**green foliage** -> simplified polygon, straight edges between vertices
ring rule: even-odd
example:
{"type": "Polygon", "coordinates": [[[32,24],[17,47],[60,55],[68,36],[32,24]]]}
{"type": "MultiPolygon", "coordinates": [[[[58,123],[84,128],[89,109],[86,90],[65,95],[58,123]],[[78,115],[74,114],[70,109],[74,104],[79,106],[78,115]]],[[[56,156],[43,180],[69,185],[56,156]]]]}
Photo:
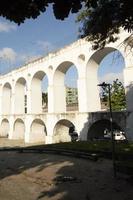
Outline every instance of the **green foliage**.
{"type": "Polygon", "coordinates": [[[133,13],[132,0],[124,1],[126,0],[86,0],[85,3],[86,1],[84,8],[80,13],[77,19],[77,21],[82,23],[82,26],[80,30],[80,36],[83,37],[87,36],[88,41],[93,41],[93,49],[96,49],[103,48],[107,43],[114,42],[118,39],[118,34],[120,30],[121,27],[126,30],[132,33],[133,29],[133,13]]]}
{"type": "Polygon", "coordinates": [[[38,17],[41,13],[45,12],[47,7],[51,4],[53,8],[53,12],[56,18],[59,19],[63,20],[66,16],[67,18],[70,12],[75,13],[79,11],[80,8],[81,10],[83,0],[60,0],[62,1],[56,0],[19,0],[15,1],[11,0],[1,0],[0,11],[0,16],[2,16],[6,18],[19,24],[24,22],[27,18],[32,18],[34,19],[38,17]]]}
{"type": "Polygon", "coordinates": [[[114,82],[113,80],[111,95],[111,99],[112,109],[116,111],[122,110],[125,109],[126,105],[125,91],[122,83],[118,81],[118,80],[117,78],[114,82]]]}
{"type": "MultiPolygon", "coordinates": [[[[64,20],[71,13],[76,13],[80,11],[77,21],[82,23],[82,26],[80,30],[80,36],[83,37],[87,36],[88,40],[93,42],[93,49],[104,48],[105,44],[110,42],[114,42],[118,39],[118,35],[120,27],[132,33],[133,29],[133,11],[132,0],[59,0],[20,0],[14,1],[10,0],[1,0],[0,11],[0,15],[18,24],[22,23],[27,19],[31,18],[36,19],[41,13],[45,12],[48,6],[52,5],[54,15],[56,19],[64,20]]],[[[131,33],[131,37],[133,36],[131,33]]],[[[133,41],[132,44],[133,47],[133,41]]]]}
{"type": "MultiPolygon", "coordinates": [[[[112,109],[113,111],[117,111],[124,110],[126,107],[126,100],[124,87],[122,83],[117,79],[116,80],[115,79],[111,85],[111,101],[112,109]]],[[[107,102],[108,106],[109,109],[109,92],[108,87],[103,86],[102,88],[101,99],[103,102],[107,102]]]]}
{"type": "MultiPolygon", "coordinates": [[[[74,143],[73,142],[69,142],[59,143],[54,144],[40,145],[35,147],[37,150],[37,148],[41,149],[50,148],[58,149],[63,150],[61,149],[70,150],[81,151],[93,153],[100,152],[112,152],[112,142],[110,141],[78,141],[74,143]]],[[[118,153],[124,156],[131,155],[132,157],[133,153],[133,144],[132,142],[128,143],[118,142],[119,143],[115,143],[115,149],[116,153],[118,153]]],[[[29,147],[28,147],[29,149],[31,148],[29,147]]]]}
{"type": "Polygon", "coordinates": [[[48,103],[48,93],[42,93],[42,104],[45,103],[46,103],[46,107],[48,103]]]}

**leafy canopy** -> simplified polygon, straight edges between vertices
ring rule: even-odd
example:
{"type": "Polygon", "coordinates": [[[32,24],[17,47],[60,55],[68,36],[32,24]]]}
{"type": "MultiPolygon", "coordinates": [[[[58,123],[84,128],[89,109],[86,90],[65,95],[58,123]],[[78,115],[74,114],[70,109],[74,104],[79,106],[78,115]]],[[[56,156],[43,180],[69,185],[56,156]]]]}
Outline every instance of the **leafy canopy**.
{"type": "Polygon", "coordinates": [[[24,22],[26,18],[32,18],[34,19],[42,13],[45,12],[49,4],[52,4],[53,10],[53,12],[56,18],[59,19],[63,20],[68,16],[70,12],[75,13],[79,11],[80,8],[81,10],[82,4],[82,0],[16,0],[18,1],[10,0],[1,0],[0,11],[0,16],[2,16],[14,22],[19,24],[24,22]]]}
{"type": "MultiPolygon", "coordinates": [[[[111,91],[110,89],[111,93],[110,91],[111,95],[111,103],[112,109],[113,111],[117,111],[124,110],[126,107],[126,100],[124,87],[122,83],[123,82],[120,82],[117,78],[116,81],[115,79],[111,85],[111,91]]],[[[101,99],[101,101],[105,103],[106,101],[107,103],[108,109],[109,107],[109,92],[108,87],[104,86],[102,86],[101,99]]]]}
{"type": "Polygon", "coordinates": [[[114,42],[118,39],[118,34],[120,30],[121,27],[131,33],[132,43],[132,47],[133,45],[133,39],[132,35],[133,27],[133,11],[132,0],[86,0],[86,3],[84,8],[80,13],[78,16],[77,21],[82,23],[82,25],[80,31],[80,36],[83,37],[87,36],[89,41],[93,41],[93,49],[96,49],[103,48],[107,43],[114,42]]]}
{"type": "MultiPolygon", "coordinates": [[[[71,13],[77,13],[81,10],[77,20],[82,23],[81,32],[80,36],[83,37],[87,36],[89,41],[93,41],[93,49],[103,48],[107,42],[114,42],[118,39],[117,35],[119,32],[120,26],[132,33],[133,29],[133,11],[132,0],[16,0],[18,1],[10,0],[1,0],[0,11],[0,15],[18,24],[22,23],[28,18],[32,18],[34,19],[42,13],[45,12],[49,4],[51,4],[53,8],[53,12],[56,19],[64,20],[71,13]]],[[[132,47],[133,45],[133,38],[132,40],[132,47]]]]}

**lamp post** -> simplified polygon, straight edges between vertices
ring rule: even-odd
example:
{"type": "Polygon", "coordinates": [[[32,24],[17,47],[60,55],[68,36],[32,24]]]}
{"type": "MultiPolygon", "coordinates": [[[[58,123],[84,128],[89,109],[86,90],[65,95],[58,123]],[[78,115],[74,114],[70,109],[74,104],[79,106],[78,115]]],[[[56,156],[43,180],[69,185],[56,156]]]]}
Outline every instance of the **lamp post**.
{"type": "Polygon", "coordinates": [[[108,89],[109,96],[108,97],[109,101],[109,105],[110,117],[110,127],[111,135],[112,149],[112,155],[113,169],[113,173],[115,178],[116,176],[116,172],[115,157],[115,143],[113,131],[113,121],[112,112],[111,97],[111,84],[103,82],[103,83],[97,85],[103,87],[107,87],[108,89]]]}

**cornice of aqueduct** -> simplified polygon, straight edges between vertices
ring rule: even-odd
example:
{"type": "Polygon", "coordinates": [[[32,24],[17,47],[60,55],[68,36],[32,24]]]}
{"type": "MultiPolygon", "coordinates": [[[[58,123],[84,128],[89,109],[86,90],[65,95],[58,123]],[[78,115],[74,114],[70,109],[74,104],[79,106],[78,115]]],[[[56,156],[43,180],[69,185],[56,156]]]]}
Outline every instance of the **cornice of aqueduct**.
{"type": "MultiPolygon", "coordinates": [[[[0,121],[1,125],[0,129],[0,133],[7,136],[7,132],[9,135],[9,139],[23,139],[27,142],[40,142],[44,141],[47,143],[52,143],[54,141],[55,127],[57,124],[58,131],[60,127],[64,126],[63,133],[65,132],[68,137],[68,129],[71,124],[75,125],[76,128],[82,139],[87,139],[88,129],[90,122],[94,123],[91,116],[92,111],[96,117],[101,108],[99,95],[97,75],[97,67],[104,56],[117,49],[120,51],[125,59],[125,85],[128,86],[133,79],[133,73],[132,56],[126,57],[122,43],[130,34],[125,32],[121,32],[119,40],[115,43],[108,44],[104,49],[97,51],[92,50],[91,43],[84,39],[80,39],[69,45],[54,52],[49,53],[48,55],[37,59],[26,64],[4,75],[0,75],[0,121]],[[66,96],[64,82],[64,74],[71,64],[75,64],[78,70],[78,75],[80,74],[77,81],[78,83],[78,112],[67,113],[66,104],[66,96]],[[49,76],[48,95],[48,111],[45,113],[42,112],[42,97],[41,84],[42,74],[45,75],[45,73],[49,76]],[[26,104],[27,111],[25,109],[25,94],[27,95],[26,104]],[[65,127],[63,122],[67,123],[65,127]]],[[[133,111],[132,100],[133,95],[132,89],[127,98],[128,111],[133,111]]],[[[132,124],[133,118],[133,114],[130,116],[127,125],[128,132],[129,134],[133,132],[132,124]]],[[[122,120],[126,118],[124,113],[122,120]]],[[[103,115],[99,112],[99,115],[103,115]]]]}
{"type": "MultiPolygon", "coordinates": [[[[99,52],[97,51],[92,50],[92,46],[91,43],[86,40],[86,38],[82,39],[80,39],[75,42],[60,49],[56,51],[52,52],[45,56],[43,56],[28,63],[24,65],[19,67],[20,68],[15,69],[8,73],[0,76],[0,84],[7,81],[8,82],[11,78],[16,76],[17,75],[21,77],[23,72],[26,76],[29,71],[30,70],[34,70],[39,64],[43,63],[43,67],[44,67],[46,71],[50,65],[51,67],[51,63],[55,62],[53,61],[59,59],[62,55],[67,54],[74,51],[79,52],[75,55],[77,56],[77,54],[85,54],[85,56],[87,56],[88,61],[94,53],[99,52]]],[[[121,33],[119,35],[119,39],[114,43],[109,43],[106,47],[117,49],[121,52],[124,58],[124,56],[123,54],[125,54],[123,49],[123,45],[122,44],[125,39],[130,36],[130,33],[124,32],[126,31],[121,31],[121,33]]],[[[131,55],[127,62],[128,67],[131,67],[131,55]]],[[[65,59],[64,61],[66,61],[65,59]]],[[[62,60],[61,61],[62,63],[62,60]]]]}

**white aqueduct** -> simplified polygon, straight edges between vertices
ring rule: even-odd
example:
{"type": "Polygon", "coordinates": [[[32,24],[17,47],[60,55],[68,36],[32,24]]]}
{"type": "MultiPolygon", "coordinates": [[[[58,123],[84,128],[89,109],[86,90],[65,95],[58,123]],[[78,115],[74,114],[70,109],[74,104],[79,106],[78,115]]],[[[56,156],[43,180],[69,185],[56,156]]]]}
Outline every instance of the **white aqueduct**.
{"type": "MultiPolygon", "coordinates": [[[[27,64],[20,68],[0,77],[0,135],[5,137],[8,133],[8,139],[23,139],[26,143],[39,142],[50,143],[62,141],[69,141],[70,137],[68,133],[68,129],[72,124],[75,125],[76,129],[82,140],[86,140],[87,138],[88,130],[92,123],[96,121],[97,115],[92,119],[92,113],[99,113],[101,109],[99,94],[97,73],[99,64],[104,57],[112,51],[119,50],[125,59],[124,80],[127,102],[127,111],[123,111],[126,118],[126,120],[124,128],[130,138],[132,138],[133,130],[133,90],[132,86],[133,82],[133,63],[131,54],[128,55],[128,48],[125,52],[125,47],[121,45],[123,40],[129,36],[128,33],[122,32],[119,39],[116,43],[111,43],[102,50],[95,51],[91,49],[91,44],[85,40],[81,39],[66,47],[54,53],[50,53],[45,57],[40,58],[32,62],[27,64]],[[64,80],[65,74],[71,65],[75,65],[78,73],[78,111],[72,112],[66,111],[66,98],[64,80]],[[44,113],[42,111],[42,99],[41,82],[44,76],[48,76],[48,111],[44,113]],[[26,94],[27,96],[27,111],[25,114],[25,108],[24,99],[26,94]]],[[[103,118],[106,118],[106,113],[104,113],[103,118]]]]}

